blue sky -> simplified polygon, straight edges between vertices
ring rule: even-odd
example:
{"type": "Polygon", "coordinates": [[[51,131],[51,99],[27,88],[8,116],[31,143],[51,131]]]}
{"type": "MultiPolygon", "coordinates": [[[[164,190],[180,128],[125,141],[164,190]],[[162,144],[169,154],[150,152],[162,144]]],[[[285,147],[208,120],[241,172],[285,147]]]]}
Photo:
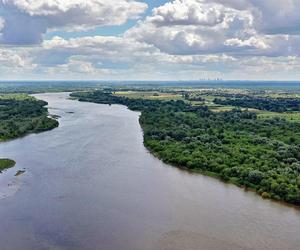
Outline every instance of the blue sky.
{"type": "Polygon", "coordinates": [[[102,0],[66,0],[62,1],[46,0],[0,0],[0,79],[67,79],[132,80],[194,80],[210,78],[264,80],[300,80],[300,6],[298,0],[176,0],[172,1],[102,0]]]}
{"type": "MultiPolygon", "coordinates": [[[[50,39],[54,36],[60,36],[66,38],[70,38],[88,36],[97,36],[101,35],[106,36],[116,36],[121,35],[127,30],[132,27],[136,24],[136,20],[129,20],[124,23],[124,24],[116,26],[112,25],[113,26],[95,27],[95,28],[91,30],[72,32],[71,30],[70,32],[60,31],[49,32],[45,35],[45,39],[50,39]]],[[[147,0],[149,1],[143,1],[149,6],[141,16],[141,18],[144,18],[151,14],[153,8],[159,7],[169,1],[164,0],[159,0],[153,1],[147,0]]]]}

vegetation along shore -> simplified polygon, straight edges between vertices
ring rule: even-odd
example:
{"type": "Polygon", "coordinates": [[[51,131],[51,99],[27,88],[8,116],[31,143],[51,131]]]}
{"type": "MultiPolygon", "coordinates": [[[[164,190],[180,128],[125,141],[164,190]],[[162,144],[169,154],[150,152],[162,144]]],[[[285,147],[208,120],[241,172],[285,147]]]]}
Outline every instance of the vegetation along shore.
{"type": "MultiPolygon", "coordinates": [[[[26,135],[30,133],[36,133],[46,131],[54,128],[58,126],[58,122],[54,119],[48,117],[48,111],[46,107],[47,102],[39,100],[33,97],[26,94],[2,94],[0,97],[0,142],[21,137],[26,135]]],[[[0,159],[0,171],[14,166],[15,162],[9,159],[0,159]]]]}
{"type": "MultiPolygon", "coordinates": [[[[254,190],[264,198],[269,198],[299,205],[300,201],[300,124],[277,116],[262,117],[254,110],[242,109],[238,107],[234,107],[217,112],[205,103],[207,95],[203,98],[189,93],[182,93],[173,100],[155,98],[161,94],[152,95],[151,98],[129,97],[124,93],[120,94],[113,90],[96,91],[71,93],[71,97],[77,97],[81,101],[85,101],[106,104],[120,104],[125,105],[132,110],[141,111],[140,123],[144,133],[144,144],[153,154],[167,163],[217,177],[225,181],[254,190]],[[197,99],[200,103],[193,103],[197,99]]],[[[276,107],[281,105],[277,103],[283,101],[286,109],[298,110],[298,104],[295,100],[273,99],[266,101],[264,96],[261,108],[265,111],[268,104],[276,102],[276,107]]],[[[243,107],[250,103],[252,109],[254,101],[246,99],[242,106],[243,107]]],[[[217,98],[209,96],[212,101],[217,98]]],[[[215,101],[219,103],[220,97],[215,101]]]]}

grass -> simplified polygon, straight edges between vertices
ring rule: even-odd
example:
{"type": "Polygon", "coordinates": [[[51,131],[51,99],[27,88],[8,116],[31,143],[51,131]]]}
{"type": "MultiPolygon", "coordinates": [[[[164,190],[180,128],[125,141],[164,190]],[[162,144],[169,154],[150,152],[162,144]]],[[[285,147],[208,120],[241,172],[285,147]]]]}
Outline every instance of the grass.
{"type": "Polygon", "coordinates": [[[300,112],[287,112],[281,113],[265,111],[258,111],[258,118],[262,119],[266,119],[279,118],[287,120],[293,122],[300,122],[300,112]]]}
{"type": "MultiPolygon", "coordinates": [[[[285,112],[283,113],[266,111],[249,108],[246,110],[253,112],[257,113],[259,119],[266,119],[279,118],[284,119],[288,121],[295,122],[300,122],[300,112],[285,112]]],[[[233,109],[237,107],[226,105],[218,105],[213,103],[214,98],[223,98],[221,97],[210,95],[201,95],[201,97],[205,99],[205,105],[209,107],[212,111],[217,112],[231,111],[233,109]]],[[[272,98],[280,97],[300,98],[300,94],[283,94],[285,95],[279,94],[272,94],[272,98]]],[[[193,105],[201,105],[201,103],[199,102],[192,102],[193,105]]],[[[241,110],[245,110],[247,109],[245,108],[241,108],[241,110]]]]}
{"type": "MultiPolygon", "coordinates": [[[[171,100],[185,100],[180,93],[173,92],[171,93],[156,91],[117,91],[112,94],[117,96],[128,97],[126,98],[137,99],[164,100],[166,101],[171,100]]],[[[197,94],[205,100],[204,102],[198,101],[189,101],[193,105],[205,105],[209,107],[213,112],[219,112],[230,111],[235,108],[234,106],[224,105],[220,105],[214,104],[213,100],[216,98],[225,98],[223,96],[204,93],[202,95],[200,90],[197,94]]],[[[258,118],[263,119],[270,119],[278,117],[290,121],[296,122],[300,122],[300,112],[291,112],[281,113],[265,111],[254,109],[248,108],[248,110],[252,112],[257,112],[258,118]]],[[[299,98],[300,94],[296,93],[287,94],[275,93],[270,94],[266,94],[265,96],[274,97],[272,98],[281,97],[288,97],[299,98]]],[[[242,110],[246,110],[246,108],[241,108],[242,110]]],[[[192,92],[192,90],[189,91],[192,92]]]]}
{"type": "Polygon", "coordinates": [[[214,103],[213,100],[216,98],[213,96],[207,96],[203,95],[205,96],[200,96],[205,99],[204,104],[203,102],[191,101],[192,105],[206,105],[211,111],[215,112],[219,112],[230,111],[235,108],[234,106],[224,105],[219,105],[214,103]]]}
{"type": "Polygon", "coordinates": [[[173,93],[164,93],[156,91],[118,91],[113,93],[115,94],[113,95],[120,96],[135,99],[141,99],[160,100],[167,100],[165,101],[172,100],[183,100],[181,94],[173,93]]]}
{"type": "Polygon", "coordinates": [[[216,105],[210,105],[212,106],[207,106],[214,112],[221,112],[230,111],[234,109],[236,107],[232,106],[228,106],[216,105]]]}
{"type": "MultiPolygon", "coordinates": [[[[264,111],[255,109],[247,108],[249,109],[244,108],[241,108],[241,110],[248,110],[248,111],[257,113],[258,118],[261,119],[270,119],[277,118],[284,119],[291,122],[300,122],[300,112],[286,112],[282,113],[276,112],[264,111]]],[[[211,110],[215,112],[219,112],[230,111],[236,107],[233,106],[229,106],[217,105],[213,104],[209,105],[206,104],[211,110]]]]}
{"type": "MultiPolygon", "coordinates": [[[[172,100],[185,100],[180,93],[167,93],[156,91],[117,91],[113,93],[114,95],[119,96],[125,97],[133,99],[140,99],[159,100],[167,101],[172,100]]],[[[214,104],[213,101],[217,96],[209,95],[201,95],[201,97],[205,99],[205,102],[197,101],[187,101],[189,102],[193,105],[206,105],[214,111],[216,112],[229,111],[233,109],[235,107],[231,106],[223,106],[214,104]]]]}
{"type": "Polygon", "coordinates": [[[14,167],[16,163],[15,161],[8,159],[0,159],[0,171],[1,171],[8,168],[14,167]]]}
{"type": "Polygon", "coordinates": [[[21,94],[0,94],[0,99],[9,100],[9,99],[20,100],[29,100],[27,99],[33,100],[34,98],[34,97],[27,95],[29,94],[25,94],[19,93],[21,94]]]}
{"type": "Polygon", "coordinates": [[[266,97],[273,98],[300,98],[300,93],[269,93],[271,94],[266,94],[260,96],[266,97]]]}

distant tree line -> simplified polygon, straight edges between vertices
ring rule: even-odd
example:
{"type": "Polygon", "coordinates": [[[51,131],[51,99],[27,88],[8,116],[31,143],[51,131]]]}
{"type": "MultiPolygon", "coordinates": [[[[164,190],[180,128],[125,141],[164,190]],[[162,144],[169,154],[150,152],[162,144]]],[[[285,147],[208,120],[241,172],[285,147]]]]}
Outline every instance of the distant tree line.
{"type": "Polygon", "coordinates": [[[183,92],[185,93],[182,93],[183,98],[190,101],[197,101],[204,102],[205,100],[202,96],[195,93],[183,92]]]}
{"type": "Polygon", "coordinates": [[[229,105],[238,107],[251,108],[276,112],[298,111],[300,111],[300,99],[294,98],[273,98],[249,96],[242,96],[244,97],[234,98],[227,98],[223,99],[219,98],[214,99],[214,103],[216,104],[223,105],[229,105]]]}

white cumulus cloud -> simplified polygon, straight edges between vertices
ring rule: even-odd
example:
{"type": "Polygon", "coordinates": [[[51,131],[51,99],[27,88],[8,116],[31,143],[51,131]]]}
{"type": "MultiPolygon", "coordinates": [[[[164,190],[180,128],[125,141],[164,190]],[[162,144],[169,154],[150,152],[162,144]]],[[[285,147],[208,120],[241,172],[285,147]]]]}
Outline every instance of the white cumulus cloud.
{"type": "MultiPolygon", "coordinates": [[[[75,77],[109,79],[193,79],[212,77],[239,78],[260,78],[264,79],[286,77],[287,79],[299,77],[300,67],[300,0],[177,0],[169,1],[154,9],[147,16],[143,16],[147,7],[146,2],[135,0],[15,0],[0,0],[0,58],[0,75],[11,74],[11,70],[29,72],[53,78],[75,77]],[[98,28],[92,32],[76,33],[64,34],[65,30],[72,31],[79,30],[90,31],[96,27],[121,25],[133,19],[137,22],[121,34],[104,36],[98,28]],[[49,32],[58,31],[54,34],[49,32]]],[[[110,27],[106,27],[105,31],[110,31],[110,27]]],[[[108,34],[114,34],[113,30],[108,34]]],[[[120,29],[126,28],[127,24],[120,29]]]]}
{"type": "Polygon", "coordinates": [[[154,9],[151,15],[126,32],[125,36],[153,45],[162,51],[170,54],[179,55],[195,55],[218,53],[226,53],[234,55],[263,55],[267,56],[292,55],[299,55],[299,45],[296,43],[300,41],[300,14],[300,3],[296,4],[296,0],[289,0],[285,1],[277,0],[268,0],[264,1],[252,0],[237,1],[233,0],[174,0],[154,9]],[[295,30],[296,25],[299,30],[299,35],[295,30]]]}
{"type": "Polygon", "coordinates": [[[53,0],[0,0],[0,9],[5,20],[5,24],[3,30],[2,43],[19,45],[26,44],[36,44],[42,42],[43,34],[52,29],[90,29],[98,26],[113,25],[120,25],[131,19],[135,19],[146,10],[147,4],[138,1],[126,0],[65,0],[61,1],[53,0]]]}
{"type": "Polygon", "coordinates": [[[0,63],[2,67],[24,67],[25,65],[25,59],[24,59],[19,55],[17,54],[13,51],[6,49],[0,49],[0,63]]]}

